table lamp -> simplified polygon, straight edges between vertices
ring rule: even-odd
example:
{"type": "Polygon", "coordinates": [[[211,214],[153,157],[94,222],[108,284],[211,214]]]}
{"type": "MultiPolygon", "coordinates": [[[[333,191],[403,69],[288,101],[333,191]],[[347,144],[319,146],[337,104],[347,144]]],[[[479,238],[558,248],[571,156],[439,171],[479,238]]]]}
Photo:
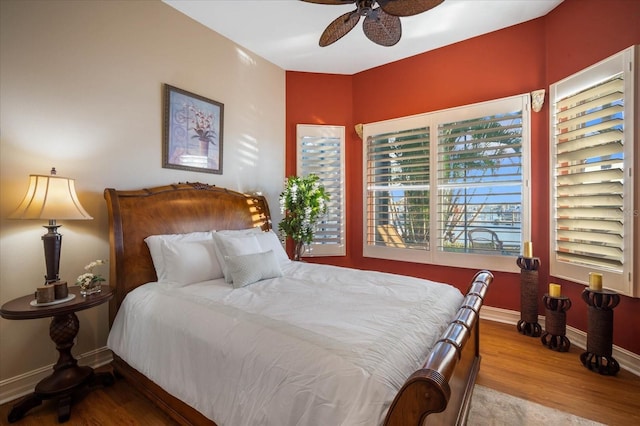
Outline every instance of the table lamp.
{"type": "Polygon", "coordinates": [[[75,189],[75,183],[74,179],[56,176],[56,168],[52,168],[51,175],[30,175],[29,187],[25,196],[18,208],[8,217],[14,219],[42,219],[49,220],[49,224],[44,226],[49,231],[42,238],[44,247],[45,259],[47,273],[45,277],[45,284],[50,284],[59,280],[59,269],[62,235],[56,231],[61,225],[56,225],[56,220],[84,220],[93,219],[84,209],[78,199],[75,189]]]}

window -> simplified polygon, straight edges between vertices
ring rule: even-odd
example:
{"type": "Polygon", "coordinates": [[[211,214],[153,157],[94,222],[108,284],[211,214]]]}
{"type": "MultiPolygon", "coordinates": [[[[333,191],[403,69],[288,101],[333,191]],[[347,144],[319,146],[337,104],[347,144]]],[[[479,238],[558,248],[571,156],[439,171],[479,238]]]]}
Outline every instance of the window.
{"type": "Polygon", "coordinates": [[[367,231],[372,245],[379,246],[401,247],[410,250],[429,250],[429,181],[430,177],[429,168],[429,127],[423,127],[378,134],[370,137],[367,144],[369,161],[368,172],[369,191],[372,195],[367,204],[371,219],[367,231]]]}
{"type": "Polygon", "coordinates": [[[511,112],[440,124],[438,128],[438,155],[439,219],[438,225],[439,249],[443,251],[460,251],[470,253],[484,253],[516,256],[520,253],[522,226],[522,109],[511,112]]]}
{"type": "Polygon", "coordinates": [[[552,231],[550,271],[552,275],[587,284],[589,272],[596,271],[603,274],[605,287],[630,295],[634,295],[632,275],[633,267],[633,226],[638,214],[634,210],[634,197],[632,168],[634,151],[634,102],[633,73],[634,48],[630,48],[551,86],[551,158],[553,190],[551,196],[551,227],[552,231]]]}
{"type": "Polygon", "coordinates": [[[529,94],[468,106],[364,125],[365,216],[364,220],[365,256],[417,262],[483,268],[489,256],[494,270],[517,271],[514,259],[520,252],[522,241],[528,237],[528,164],[525,160],[529,142],[529,94]]]}
{"type": "Polygon", "coordinates": [[[344,126],[312,125],[297,124],[297,175],[302,176],[313,174],[318,176],[330,197],[326,216],[318,224],[314,236],[314,240],[303,256],[346,256],[344,209],[344,195],[345,191],[344,172],[344,150],[345,130],[344,126]]]}

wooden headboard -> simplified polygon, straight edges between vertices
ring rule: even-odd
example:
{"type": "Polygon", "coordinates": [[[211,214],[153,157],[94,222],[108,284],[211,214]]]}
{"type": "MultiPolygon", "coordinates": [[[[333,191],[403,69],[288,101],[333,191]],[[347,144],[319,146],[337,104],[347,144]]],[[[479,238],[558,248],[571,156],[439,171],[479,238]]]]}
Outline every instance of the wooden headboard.
{"type": "Polygon", "coordinates": [[[110,286],[115,290],[115,297],[110,301],[109,317],[111,325],[124,298],[128,292],[141,285],[157,279],[149,251],[144,239],[150,235],[173,234],[226,229],[241,229],[260,226],[265,230],[271,229],[271,220],[268,205],[264,196],[249,195],[226,189],[199,183],[185,183],[131,191],[121,191],[110,188],[105,189],[104,194],[108,209],[110,244],[110,286]]]}

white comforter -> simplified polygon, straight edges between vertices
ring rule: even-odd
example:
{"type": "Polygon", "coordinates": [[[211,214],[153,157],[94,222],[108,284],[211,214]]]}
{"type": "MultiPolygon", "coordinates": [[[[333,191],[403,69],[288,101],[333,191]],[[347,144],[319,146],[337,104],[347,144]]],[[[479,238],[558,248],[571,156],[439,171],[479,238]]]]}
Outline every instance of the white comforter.
{"type": "Polygon", "coordinates": [[[108,347],[132,366],[168,391],[222,426],[353,425],[369,426],[381,423],[393,398],[407,377],[422,365],[429,350],[457,311],[463,297],[455,287],[409,277],[292,261],[283,267],[284,277],[261,281],[236,290],[221,279],[179,287],[166,283],[148,283],[131,292],[122,304],[109,336],[108,347]]]}

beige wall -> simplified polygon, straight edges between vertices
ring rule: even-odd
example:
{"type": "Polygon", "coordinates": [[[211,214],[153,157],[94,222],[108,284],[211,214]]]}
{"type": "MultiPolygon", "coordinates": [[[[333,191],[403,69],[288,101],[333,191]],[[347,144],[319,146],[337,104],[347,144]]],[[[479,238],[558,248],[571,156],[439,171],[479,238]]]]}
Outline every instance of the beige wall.
{"type": "MultiPolygon", "coordinates": [[[[31,292],[42,283],[45,270],[41,235],[46,232],[39,221],[19,221],[5,219],[17,206],[26,190],[29,174],[47,174],[53,165],[61,176],[75,177],[80,200],[94,221],[61,221],[63,240],[60,278],[72,282],[90,260],[108,257],[108,229],[103,188],[133,189],[185,181],[199,181],[247,192],[262,191],[269,199],[276,224],[279,219],[278,198],[284,175],[285,105],[285,72],[158,1],[38,1],[2,0],[0,14],[0,304],[31,292]],[[225,104],[224,141],[224,174],[216,175],[161,168],[161,83],[167,83],[225,104]]],[[[48,320],[11,321],[0,318],[0,383],[54,363],[58,355],[48,336],[48,320]]],[[[105,346],[107,334],[107,305],[78,313],[81,328],[73,354],[80,355],[105,346]]]]}

